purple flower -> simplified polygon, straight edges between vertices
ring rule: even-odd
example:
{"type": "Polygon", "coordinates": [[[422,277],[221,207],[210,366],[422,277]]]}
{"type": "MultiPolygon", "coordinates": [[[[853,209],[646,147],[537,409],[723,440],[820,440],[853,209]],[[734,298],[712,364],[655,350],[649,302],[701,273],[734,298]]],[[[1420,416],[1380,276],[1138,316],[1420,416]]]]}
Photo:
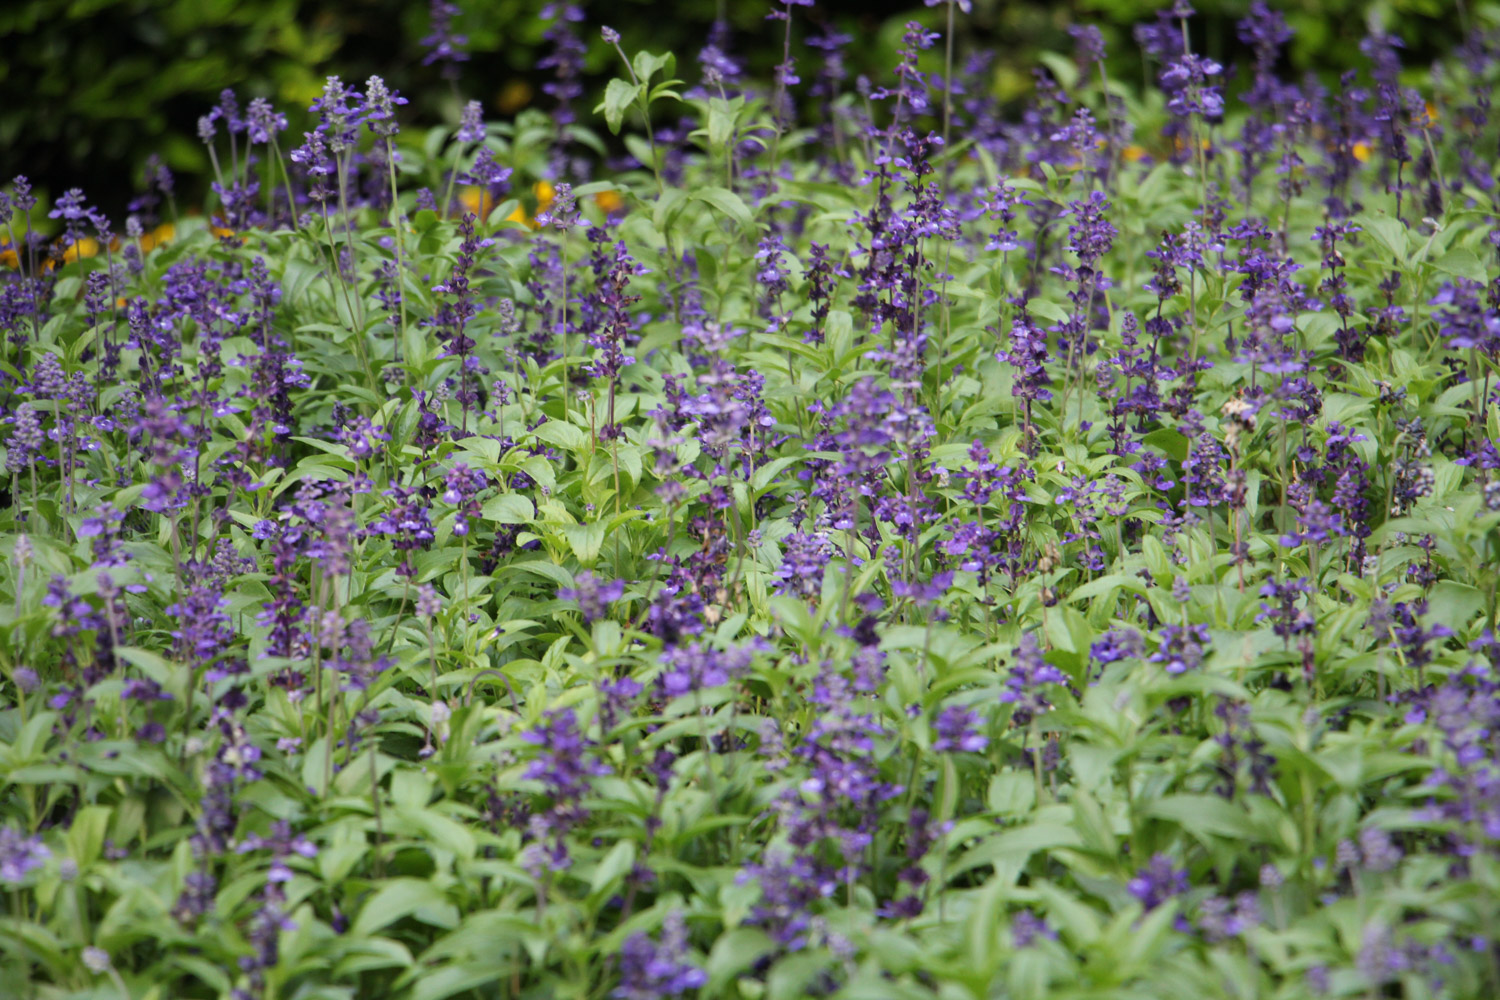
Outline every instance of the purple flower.
{"type": "Polygon", "coordinates": [[[1027,632],[1022,637],[1019,644],[1013,651],[1014,661],[1009,670],[1005,683],[1005,689],[998,697],[999,702],[1015,705],[1012,719],[1015,725],[1025,726],[1037,715],[1052,708],[1044,686],[1051,684],[1065,685],[1068,679],[1061,671],[1047,662],[1033,632],[1027,632]]]}
{"type": "Polygon", "coordinates": [[[597,579],[591,571],[584,570],[575,576],[574,586],[559,588],[557,595],[559,599],[578,603],[584,622],[591,622],[608,614],[608,606],[621,598],[625,588],[625,580],[604,581],[597,579]]]}
{"type": "Polygon", "coordinates": [[[444,78],[457,79],[459,72],[459,65],[470,58],[464,49],[468,42],[467,36],[453,31],[452,20],[462,12],[457,4],[441,0],[431,0],[430,13],[430,32],[420,43],[427,52],[422,61],[422,65],[439,64],[444,78]]]}
{"type": "Polygon", "coordinates": [[[375,135],[388,139],[399,133],[399,126],[395,118],[395,107],[409,103],[407,99],[400,96],[398,92],[388,89],[383,79],[378,76],[372,76],[367,80],[365,93],[366,109],[364,121],[375,135]]]}
{"type": "Polygon", "coordinates": [[[486,132],[481,103],[476,100],[469,100],[465,106],[461,114],[460,124],[456,134],[456,139],[462,143],[480,143],[486,138],[486,132]]]}
{"type": "Polygon", "coordinates": [[[1196,923],[1199,930],[1209,942],[1214,943],[1241,936],[1261,923],[1262,916],[1257,893],[1245,891],[1232,898],[1216,895],[1205,899],[1199,904],[1196,923]]]}
{"type": "Polygon", "coordinates": [[[665,917],[659,942],[640,932],[632,933],[621,946],[620,959],[621,984],[610,995],[618,1000],[667,1000],[701,988],[707,984],[707,973],[687,960],[688,943],[686,925],[680,910],[673,910],[665,917]]]}
{"type": "Polygon", "coordinates": [[[1140,870],[1127,884],[1128,891],[1149,911],[1176,896],[1184,894],[1190,889],[1187,869],[1177,868],[1166,854],[1155,854],[1146,867],[1140,870]]]}
{"type": "Polygon", "coordinates": [[[13,886],[19,884],[29,872],[41,867],[51,855],[50,851],[41,841],[40,836],[26,836],[20,831],[9,826],[0,827],[0,880],[13,886]]]}
{"type": "Polygon", "coordinates": [[[1130,628],[1116,628],[1106,632],[1090,646],[1090,656],[1101,666],[1142,655],[1143,645],[1139,632],[1130,628]]]}
{"type": "Polygon", "coordinates": [[[833,544],[824,532],[805,533],[798,531],[783,540],[783,560],[774,575],[777,593],[784,594],[790,593],[813,601],[821,594],[825,570],[833,555],[833,544]]]}
{"type": "Polygon", "coordinates": [[[1169,624],[1162,627],[1158,649],[1150,658],[1150,662],[1165,664],[1166,673],[1175,676],[1196,669],[1201,665],[1205,649],[1211,642],[1207,625],[1193,624],[1183,626],[1169,624]]]}
{"type": "Polygon", "coordinates": [[[1270,599],[1271,603],[1261,602],[1262,611],[1256,618],[1256,622],[1272,620],[1274,633],[1283,638],[1284,644],[1289,642],[1291,637],[1313,631],[1315,626],[1311,602],[1312,587],[1307,578],[1303,577],[1282,583],[1270,578],[1261,587],[1260,596],[1270,599]],[[1296,607],[1299,598],[1307,598],[1301,610],[1296,607]]]}
{"type": "Polygon", "coordinates": [[[1058,933],[1046,921],[1027,908],[1016,914],[1011,923],[1011,929],[1013,945],[1017,948],[1031,947],[1039,937],[1055,941],[1058,933]]]}
{"type": "Polygon", "coordinates": [[[1098,27],[1091,25],[1075,25],[1068,27],[1068,33],[1075,43],[1078,62],[1081,68],[1103,63],[1105,56],[1105,45],[1103,37],[1098,27]]]}
{"type": "Polygon", "coordinates": [[[972,709],[959,706],[951,706],[940,713],[933,726],[938,736],[932,745],[934,750],[940,752],[955,750],[977,753],[983,751],[988,746],[988,738],[979,729],[981,721],[978,713],[972,709]]]}
{"type": "Polygon", "coordinates": [[[752,644],[721,651],[697,642],[669,648],[662,655],[663,670],[657,682],[664,697],[673,698],[728,684],[744,673],[750,666],[758,647],[752,644]]]}
{"type": "Polygon", "coordinates": [[[285,115],[276,111],[267,99],[258,96],[249,103],[246,118],[247,134],[251,144],[268,144],[281,132],[287,129],[288,121],[285,115]]]}

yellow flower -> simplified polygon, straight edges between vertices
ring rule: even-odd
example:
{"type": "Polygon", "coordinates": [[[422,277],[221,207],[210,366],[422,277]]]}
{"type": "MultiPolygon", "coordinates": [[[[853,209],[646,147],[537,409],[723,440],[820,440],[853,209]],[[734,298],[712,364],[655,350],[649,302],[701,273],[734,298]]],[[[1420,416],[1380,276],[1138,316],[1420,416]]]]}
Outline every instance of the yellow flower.
{"type": "Polygon", "coordinates": [[[596,204],[608,215],[623,211],[625,204],[624,200],[618,191],[609,190],[598,193],[595,197],[596,204]]]}
{"type": "Polygon", "coordinates": [[[1142,146],[1135,144],[1128,144],[1121,151],[1122,159],[1128,162],[1138,162],[1146,156],[1146,150],[1142,146]]]}
{"type": "Polygon", "coordinates": [[[17,251],[8,245],[0,250],[0,265],[10,268],[19,268],[19,257],[17,251]]]}
{"type": "Polygon", "coordinates": [[[486,219],[496,206],[493,196],[477,187],[470,186],[461,189],[459,193],[459,201],[466,210],[474,214],[481,220],[486,219]]]}
{"type": "Polygon", "coordinates": [[[168,221],[157,226],[149,233],[143,234],[140,240],[140,249],[144,254],[175,239],[175,226],[168,221]]]}
{"type": "Polygon", "coordinates": [[[497,95],[494,103],[497,109],[504,115],[512,115],[529,104],[534,96],[531,85],[525,79],[513,78],[505,83],[497,95]]]}
{"type": "Polygon", "coordinates": [[[82,258],[89,258],[97,255],[100,249],[97,240],[91,237],[85,237],[68,246],[65,250],[62,258],[64,263],[70,263],[82,258]]]}
{"type": "Polygon", "coordinates": [[[1367,162],[1370,158],[1371,152],[1371,148],[1369,144],[1363,141],[1357,141],[1352,146],[1351,151],[1354,158],[1361,163],[1367,162]]]}

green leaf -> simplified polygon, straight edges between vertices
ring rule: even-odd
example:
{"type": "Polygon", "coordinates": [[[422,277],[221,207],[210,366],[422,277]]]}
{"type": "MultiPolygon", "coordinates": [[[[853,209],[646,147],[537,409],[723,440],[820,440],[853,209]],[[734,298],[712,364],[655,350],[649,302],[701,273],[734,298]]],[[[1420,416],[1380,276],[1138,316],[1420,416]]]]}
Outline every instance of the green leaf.
{"type": "Polygon", "coordinates": [[[733,137],[737,119],[737,110],[730,101],[716,97],[709,100],[707,133],[710,147],[716,149],[724,149],[733,137]]]}
{"type": "Polygon", "coordinates": [[[1437,270],[1484,284],[1488,281],[1488,276],[1481,261],[1471,250],[1457,248],[1448,251],[1433,264],[1437,270]]]}
{"type": "Polygon", "coordinates": [[[761,958],[774,950],[776,946],[765,932],[756,928],[740,927],[732,930],[718,938],[710,951],[705,968],[709,978],[705,992],[707,996],[724,996],[724,989],[733,978],[753,965],[761,958]]]}
{"type": "Polygon", "coordinates": [[[366,901],[350,932],[355,937],[366,937],[409,915],[428,925],[450,929],[458,924],[458,911],[432,882],[414,878],[399,878],[389,880],[366,901]]]}
{"type": "Polygon", "coordinates": [[[423,971],[421,977],[411,989],[410,1000],[444,1000],[457,994],[475,990],[499,982],[512,967],[512,963],[499,961],[503,953],[454,965],[445,966],[423,971]]]}
{"type": "Polygon", "coordinates": [[[1408,258],[1408,234],[1405,226],[1397,220],[1384,216],[1366,216],[1359,219],[1359,224],[1375,243],[1384,249],[1397,264],[1405,265],[1408,258]]]}
{"type": "Polygon", "coordinates": [[[637,86],[627,81],[616,78],[609,81],[606,90],[604,101],[596,111],[602,109],[607,125],[613,134],[619,135],[625,114],[637,100],[640,92],[637,86]]]}
{"type": "Polygon", "coordinates": [[[482,505],[481,516],[486,520],[501,524],[529,524],[535,519],[535,509],[530,499],[519,493],[506,493],[491,498],[482,505]]]}
{"type": "Polygon", "coordinates": [[[1028,772],[1012,771],[994,775],[991,779],[986,800],[989,809],[999,816],[1007,818],[1029,814],[1035,805],[1036,797],[1036,785],[1034,775],[1028,772]]]}
{"type": "Polygon", "coordinates": [[[597,561],[605,539],[605,525],[601,520],[582,525],[563,525],[562,529],[571,549],[580,562],[586,566],[591,566],[597,561]]]}
{"type": "Polygon", "coordinates": [[[537,427],[533,433],[538,439],[571,452],[581,449],[586,439],[583,431],[572,424],[557,420],[550,420],[537,427]]]}
{"type": "Polygon", "coordinates": [[[638,80],[643,84],[648,84],[653,76],[660,70],[665,68],[666,75],[670,77],[675,66],[675,57],[672,53],[668,53],[659,55],[642,50],[637,52],[631,64],[638,80]]]}
{"type": "Polygon", "coordinates": [[[692,197],[707,204],[723,215],[728,217],[737,223],[748,233],[753,234],[757,231],[752,213],[745,203],[737,194],[722,187],[709,186],[693,190],[692,197]]]}
{"type": "Polygon", "coordinates": [[[1146,805],[1144,811],[1147,816],[1177,823],[1187,832],[1201,839],[1211,835],[1232,839],[1245,839],[1249,834],[1247,817],[1230,803],[1218,796],[1189,794],[1178,794],[1164,797],[1146,805]]]}
{"type": "Polygon", "coordinates": [[[590,881],[589,895],[596,898],[613,889],[631,869],[635,862],[636,850],[634,841],[622,840],[615,845],[598,864],[590,881]]]}

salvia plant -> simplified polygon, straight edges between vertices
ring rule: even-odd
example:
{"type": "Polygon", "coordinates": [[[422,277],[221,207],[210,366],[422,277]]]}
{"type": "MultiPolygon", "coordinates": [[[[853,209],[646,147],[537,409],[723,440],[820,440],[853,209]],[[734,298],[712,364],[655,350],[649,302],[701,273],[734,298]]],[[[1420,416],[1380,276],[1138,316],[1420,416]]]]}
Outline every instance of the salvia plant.
{"type": "Polygon", "coordinates": [[[1249,65],[1209,59],[1186,1],[1139,26],[1148,85],[1122,86],[1097,29],[1075,27],[1073,55],[1049,57],[1023,107],[992,99],[987,56],[965,49],[963,0],[921,14],[885,77],[849,79],[846,36],[814,27],[806,0],[782,0],[758,43],[719,24],[690,59],[650,52],[566,3],[547,7],[544,107],[501,122],[462,100],[463,11],[434,1],[427,49],[465,108],[456,125],[420,126],[385,81],[332,78],[305,111],[227,90],[199,124],[215,172],[206,216],[176,203],[172,174],[153,162],[127,218],[111,220],[76,189],[40,198],[40,178],[15,177],[0,196],[4,512],[0,516],[0,996],[276,1000],[579,998],[1493,997],[1500,988],[1500,232],[1496,218],[1500,32],[1478,20],[1451,59],[1408,68],[1400,39],[1374,32],[1325,78],[1286,76],[1287,21],[1258,0],[1237,27],[1249,65]],[[581,84],[589,50],[616,74],[596,103],[581,84]],[[770,79],[745,72],[751,43],[781,53],[770,79]]]}

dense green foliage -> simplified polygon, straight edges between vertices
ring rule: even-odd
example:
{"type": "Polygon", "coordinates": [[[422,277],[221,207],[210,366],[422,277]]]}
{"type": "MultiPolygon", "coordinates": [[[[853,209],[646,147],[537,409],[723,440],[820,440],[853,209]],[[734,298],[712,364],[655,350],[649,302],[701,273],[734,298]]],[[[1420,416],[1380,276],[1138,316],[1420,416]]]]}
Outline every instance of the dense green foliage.
{"type": "MultiPolygon", "coordinates": [[[[866,87],[841,74],[836,45],[769,80],[635,49],[604,28],[612,77],[593,100],[486,124],[471,106],[458,129],[428,125],[379,80],[324,83],[301,141],[269,104],[223,100],[202,123],[217,187],[209,220],[180,216],[161,182],[117,225],[75,191],[38,205],[18,178],[0,211],[0,390],[8,487],[0,505],[0,996],[41,1000],[579,998],[1486,998],[1500,987],[1500,643],[1494,635],[1500,544],[1500,242],[1489,95],[1500,77],[1500,34],[1480,29],[1415,90],[1393,38],[1366,39],[1363,71],[1330,90],[1280,75],[1285,23],[1259,5],[1238,31],[1254,57],[1229,101],[1186,12],[1149,22],[1154,86],[1123,85],[1105,72],[1088,32],[1013,115],[968,72],[951,102],[921,68],[946,59],[941,38],[909,26],[897,62],[866,87]]],[[[803,39],[805,7],[788,3],[774,29],[803,39]]]]}
{"type": "MultiPolygon", "coordinates": [[[[0,11],[0,177],[24,172],[54,192],[81,185],[98,201],[120,211],[139,184],[139,165],[155,153],[179,173],[193,205],[208,196],[208,166],[194,133],[195,120],[225,86],[301,110],[320,92],[324,76],[335,73],[357,80],[376,72],[413,97],[430,120],[456,119],[458,103],[436,69],[423,65],[420,41],[430,29],[426,4],[400,0],[9,0],[0,11]]],[[[1030,70],[1043,50],[1067,50],[1066,26],[1079,18],[1103,26],[1123,79],[1138,79],[1141,58],[1130,44],[1130,27],[1153,10],[1150,0],[1098,0],[1067,6],[976,0],[958,44],[960,58],[980,48],[997,50],[995,92],[1010,102],[1030,92],[1030,70]]],[[[492,115],[510,116],[525,106],[543,104],[544,0],[488,0],[461,3],[460,27],[476,57],[462,68],[463,92],[481,98],[492,115]]],[[[1287,11],[1298,33],[1287,53],[1292,70],[1326,72],[1349,61],[1345,42],[1377,23],[1407,39],[1415,66],[1452,47],[1461,24],[1452,5],[1438,0],[1326,0],[1287,11]]],[[[768,75],[779,54],[759,3],[675,0],[669,5],[636,0],[601,7],[590,14],[620,29],[629,44],[682,54],[695,53],[716,16],[723,14],[733,28],[735,44],[755,71],[768,75]]],[[[943,15],[899,0],[823,4],[809,14],[862,40],[847,56],[854,70],[877,77],[894,57],[905,21],[914,16],[938,28],[943,15]]],[[[1224,61],[1235,55],[1234,21],[1246,8],[1240,0],[1201,3],[1207,52],[1224,61]]],[[[591,91],[601,92],[610,75],[609,53],[593,42],[585,76],[591,91]]],[[[294,130],[306,124],[294,111],[294,130]]]]}

